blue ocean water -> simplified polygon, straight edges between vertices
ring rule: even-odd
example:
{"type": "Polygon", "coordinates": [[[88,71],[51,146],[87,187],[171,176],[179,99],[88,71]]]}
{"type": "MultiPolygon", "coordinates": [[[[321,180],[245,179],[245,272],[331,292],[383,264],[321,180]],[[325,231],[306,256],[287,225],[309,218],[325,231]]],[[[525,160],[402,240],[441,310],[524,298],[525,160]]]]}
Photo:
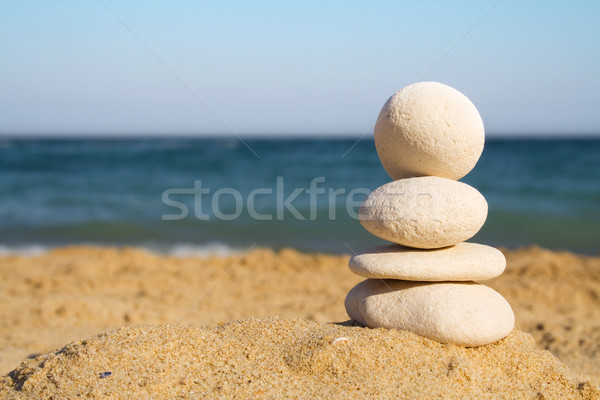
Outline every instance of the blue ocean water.
{"type": "MultiPolygon", "coordinates": [[[[3,139],[0,143],[0,249],[11,250],[74,244],[140,245],[161,251],[177,249],[244,249],[254,244],[278,248],[290,246],[303,250],[345,253],[384,242],[365,231],[355,217],[359,204],[370,190],[390,181],[379,161],[372,139],[364,139],[354,146],[356,139],[253,139],[246,142],[261,157],[258,158],[237,139],[163,138],[96,139],[3,139]]],[[[534,140],[489,139],[478,165],[463,181],[477,188],[489,202],[489,214],[486,225],[471,241],[512,248],[534,244],[549,248],[594,254],[600,253],[600,139],[534,140]]]]}

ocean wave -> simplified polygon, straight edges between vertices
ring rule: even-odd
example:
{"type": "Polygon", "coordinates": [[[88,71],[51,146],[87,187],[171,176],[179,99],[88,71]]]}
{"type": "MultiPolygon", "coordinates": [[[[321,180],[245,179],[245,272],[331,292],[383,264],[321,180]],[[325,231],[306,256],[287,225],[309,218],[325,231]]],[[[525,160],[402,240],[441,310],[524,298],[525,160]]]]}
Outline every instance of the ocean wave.
{"type": "Polygon", "coordinates": [[[34,256],[46,253],[52,247],[36,244],[29,244],[27,245],[14,245],[10,246],[6,245],[0,245],[0,255],[11,255],[34,256]]]}
{"type": "Polygon", "coordinates": [[[226,256],[240,253],[242,250],[221,242],[211,242],[203,244],[184,244],[184,243],[168,245],[146,245],[141,247],[150,252],[182,258],[187,257],[193,257],[206,258],[212,256],[226,256]]]}
{"type": "MultiPolygon", "coordinates": [[[[136,247],[151,253],[181,258],[190,257],[206,258],[212,256],[227,256],[241,253],[242,250],[221,242],[210,242],[203,244],[182,243],[174,244],[144,244],[132,245],[136,247]]],[[[44,254],[55,248],[64,247],[59,245],[25,244],[8,245],[4,244],[0,244],[0,256],[16,255],[23,256],[36,256],[44,254]]],[[[95,247],[107,247],[107,244],[93,243],[81,243],[74,246],[95,247]]],[[[133,246],[127,243],[127,245],[111,246],[119,248],[133,246]]],[[[74,245],[68,244],[69,248],[74,245]]]]}

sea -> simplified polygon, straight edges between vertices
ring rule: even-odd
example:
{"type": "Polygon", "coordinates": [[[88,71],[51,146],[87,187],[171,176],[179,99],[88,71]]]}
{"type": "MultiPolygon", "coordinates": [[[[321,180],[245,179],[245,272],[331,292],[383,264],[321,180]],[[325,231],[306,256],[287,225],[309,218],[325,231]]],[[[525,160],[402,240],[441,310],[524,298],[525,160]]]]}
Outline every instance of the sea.
{"type": "MultiPolygon", "coordinates": [[[[385,242],[366,232],[357,219],[358,206],[371,191],[391,180],[379,161],[372,137],[362,138],[258,138],[239,140],[234,137],[201,138],[163,137],[92,138],[0,138],[0,253],[40,253],[59,245],[141,246],[151,251],[180,256],[243,252],[253,247],[264,246],[276,249],[290,247],[309,252],[348,253],[385,242]]],[[[600,253],[600,139],[527,139],[489,138],[479,163],[462,181],[478,189],[488,200],[489,212],[485,226],[469,241],[509,248],[535,245],[547,248],[595,255],[600,253]]]]}

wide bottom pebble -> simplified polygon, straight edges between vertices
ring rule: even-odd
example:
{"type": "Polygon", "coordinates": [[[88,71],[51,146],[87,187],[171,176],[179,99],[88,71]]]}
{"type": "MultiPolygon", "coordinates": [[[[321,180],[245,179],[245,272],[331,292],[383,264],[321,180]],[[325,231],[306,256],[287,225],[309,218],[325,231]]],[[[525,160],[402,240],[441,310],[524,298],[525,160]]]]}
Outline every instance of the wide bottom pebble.
{"type": "Polygon", "coordinates": [[[484,285],[472,282],[417,282],[382,279],[367,279],[354,287],[348,294],[345,301],[346,311],[351,318],[366,326],[373,328],[379,327],[406,330],[445,343],[451,343],[468,347],[485,345],[504,338],[513,330],[515,319],[511,306],[499,293],[484,285]]]}

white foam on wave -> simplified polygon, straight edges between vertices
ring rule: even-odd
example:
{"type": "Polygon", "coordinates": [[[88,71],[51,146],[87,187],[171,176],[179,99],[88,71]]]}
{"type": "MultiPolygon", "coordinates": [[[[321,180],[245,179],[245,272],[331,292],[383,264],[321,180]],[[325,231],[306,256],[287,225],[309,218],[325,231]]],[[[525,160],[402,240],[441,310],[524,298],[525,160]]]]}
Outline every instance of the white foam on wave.
{"type": "MultiPolygon", "coordinates": [[[[220,242],[210,242],[205,244],[181,244],[173,245],[162,251],[158,251],[159,253],[181,258],[188,257],[195,257],[206,258],[212,256],[226,256],[240,253],[241,250],[220,242]]],[[[149,249],[147,250],[156,252],[156,249],[149,249]]]]}
{"type": "MultiPolygon", "coordinates": [[[[188,257],[193,257],[206,258],[212,256],[226,256],[238,254],[244,251],[240,248],[236,248],[221,242],[209,242],[204,244],[181,243],[179,244],[140,244],[136,245],[124,244],[123,246],[130,246],[139,248],[151,253],[181,258],[188,257]]],[[[44,254],[55,248],[63,247],[68,245],[55,245],[55,246],[36,244],[10,245],[0,244],[0,256],[16,255],[23,256],[36,256],[44,254]]],[[[110,244],[88,243],[79,243],[74,245],[98,247],[115,246],[110,244]]]]}
{"type": "Polygon", "coordinates": [[[51,248],[47,246],[34,244],[30,245],[16,245],[14,246],[0,245],[0,255],[10,255],[31,256],[35,256],[43,254],[49,251],[51,248]]]}

